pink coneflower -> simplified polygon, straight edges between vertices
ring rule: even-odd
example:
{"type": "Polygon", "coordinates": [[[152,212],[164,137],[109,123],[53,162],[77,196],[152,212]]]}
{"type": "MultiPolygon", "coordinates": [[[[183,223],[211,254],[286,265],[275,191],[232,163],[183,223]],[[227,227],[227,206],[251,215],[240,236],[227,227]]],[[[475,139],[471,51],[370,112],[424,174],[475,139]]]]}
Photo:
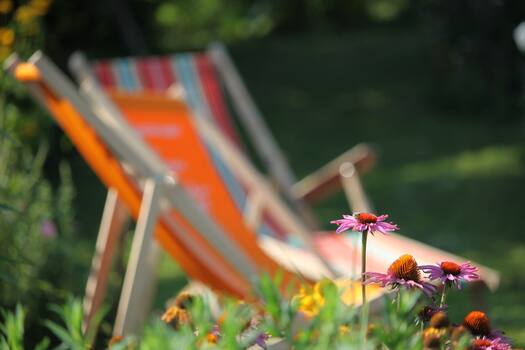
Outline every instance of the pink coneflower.
{"type": "Polygon", "coordinates": [[[372,272],[366,273],[366,279],[365,284],[379,283],[382,287],[389,286],[393,289],[403,287],[410,289],[416,288],[422,290],[426,295],[430,296],[436,291],[436,287],[429,283],[421,280],[419,268],[415,259],[411,255],[405,254],[393,262],[388,269],[386,274],[372,272]]]}
{"type": "Polygon", "coordinates": [[[355,213],[352,215],[343,215],[343,219],[334,220],[330,223],[338,225],[336,233],[340,233],[349,230],[362,233],[361,237],[362,241],[361,256],[361,292],[362,298],[361,319],[363,323],[366,323],[368,319],[367,313],[366,290],[365,284],[366,274],[366,250],[368,233],[374,234],[376,232],[387,234],[392,231],[399,230],[396,224],[385,222],[389,215],[383,215],[377,216],[370,213],[355,213]]]}
{"type": "Polygon", "coordinates": [[[481,338],[473,339],[468,349],[471,350],[511,350],[511,345],[506,342],[500,338],[491,339],[484,337],[481,338]]]}
{"type": "Polygon", "coordinates": [[[343,215],[343,219],[334,220],[330,222],[339,226],[336,231],[336,233],[340,233],[349,230],[357,232],[368,232],[372,234],[379,232],[385,234],[389,232],[399,230],[398,226],[392,223],[385,222],[389,215],[381,215],[377,216],[370,213],[355,213],[352,215],[343,215]]]}
{"type": "Polygon", "coordinates": [[[429,274],[429,279],[434,280],[440,280],[444,284],[452,285],[453,284],[459,289],[461,289],[461,281],[470,282],[479,279],[478,270],[477,268],[468,262],[461,264],[462,265],[449,261],[445,261],[434,265],[424,265],[420,266],[421,270],[429,274]]]}

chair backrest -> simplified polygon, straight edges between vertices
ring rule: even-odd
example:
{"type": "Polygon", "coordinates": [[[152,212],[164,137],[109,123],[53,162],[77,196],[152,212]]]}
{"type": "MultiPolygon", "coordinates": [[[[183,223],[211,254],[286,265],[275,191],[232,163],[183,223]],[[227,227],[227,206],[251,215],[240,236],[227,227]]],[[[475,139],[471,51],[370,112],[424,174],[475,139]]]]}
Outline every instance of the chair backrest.
{"type": "MultiPolygon", "coordinates": [[[[222,85],[226,87],[239,120],[250,139],[249,140],[278,189],[290,203],[296,212],[310,228],[315,229],[318,225],[312,211],[304,202],[293,194],[292,186],[296,181],[289,165],[243,83],[225,48],[216,42],[207,51],[179,53],[167,56],[147,57],[127,57],[97,61],[90,65],[95,76],[103,88],[109,91],[117,91],[127,93],[154,92],[184,98],[196,116],[212,121],[221,131],[238,149],[243,150],[235,125],[228,110],[225,96],[222,85]]],[[[237,185],[233,176],[222,165],[220,161],[214,157],[214,161],[231,192],[236,193],[235,197],[238,205],[243,204],[242,189],[237,185]]]]}

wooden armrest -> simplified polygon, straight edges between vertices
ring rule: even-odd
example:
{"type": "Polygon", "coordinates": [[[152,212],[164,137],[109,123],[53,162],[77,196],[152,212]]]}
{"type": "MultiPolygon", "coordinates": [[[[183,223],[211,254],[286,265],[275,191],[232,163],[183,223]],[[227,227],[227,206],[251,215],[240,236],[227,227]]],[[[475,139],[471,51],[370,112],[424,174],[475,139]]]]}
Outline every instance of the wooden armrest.
{"type": "Polygon", "coordinates": [[[296,198],[300,198],[308,202],[312,203],[316,202],[341,189],[340,174],[339,170],[341,165],[346,162],[352,163],[358,172],[362,173],[372,168],[376,161],[377,157],[377,153],[372,146],[362,143],[356,145],[316,171],[307,176],[295,184],[292,188],[292,192],[296,198]]]}

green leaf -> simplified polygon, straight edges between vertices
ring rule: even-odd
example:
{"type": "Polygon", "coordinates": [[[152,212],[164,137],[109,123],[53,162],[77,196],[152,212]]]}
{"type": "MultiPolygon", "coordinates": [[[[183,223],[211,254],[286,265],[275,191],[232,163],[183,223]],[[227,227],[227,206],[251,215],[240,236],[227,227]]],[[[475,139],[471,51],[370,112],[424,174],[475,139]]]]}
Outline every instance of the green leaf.
{"type": "Polygon", "coordinates": [[[71,349],[83,349],[83,344],[78,342],[70,335],[68,331],[61,326],[51,321],[48,320],[44,322],[45,326],[51,330],[61,341],[64,345],[69,345],[71,349]]]}
{"type": "Polygon", "coordinates": [[[49,338],[45,337],[35,346],[34,350],[45,350],[49,348],[50,342],[49,338]]]}

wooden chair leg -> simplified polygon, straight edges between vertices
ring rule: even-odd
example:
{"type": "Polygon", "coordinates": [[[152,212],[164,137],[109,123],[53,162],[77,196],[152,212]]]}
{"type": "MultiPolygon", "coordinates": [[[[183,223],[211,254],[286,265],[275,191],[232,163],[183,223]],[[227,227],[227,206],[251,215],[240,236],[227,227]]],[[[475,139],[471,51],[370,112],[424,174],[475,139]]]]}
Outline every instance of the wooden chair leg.
{"type": "Polygon", "coordinates": [[[370,204],[367,198],[360,180],[356,170],[354,166],[351,162],[346,162],[341,165],[339,170],[341,182],[347,199],[351,208],[353,212],[369,212],[371,208],[370,204]]]}
{"type": "Polygon", "coordinates": [[[97,239],[95,252],[92,259],[90,274],[87,281],[83,303],[84,312],[83,331],[86,332],[91,326],[91,322],[94,316],[100,308],[103,300],[106,294],[109,275],[111,268],[115,252],[117,249],[118,241],[129,219],[129,216],[126,209],[118,197],[117,192],[113,189],[109,189],[107,196],[97,239]]]}
{"type": "Polygon", "coordinates": [[[156,276],[156,268],[158,264],[159,256],[159,248],[154,239],[153,234],[157,221],[159,210],[160,189],[157,183],[152,179],[148,179],[145,183],[140,211],[132,244],[126,273],[123,285],[113,332],[114,335],[123,336],[138,333],[150,308],[155,288],[156,276]]]}

